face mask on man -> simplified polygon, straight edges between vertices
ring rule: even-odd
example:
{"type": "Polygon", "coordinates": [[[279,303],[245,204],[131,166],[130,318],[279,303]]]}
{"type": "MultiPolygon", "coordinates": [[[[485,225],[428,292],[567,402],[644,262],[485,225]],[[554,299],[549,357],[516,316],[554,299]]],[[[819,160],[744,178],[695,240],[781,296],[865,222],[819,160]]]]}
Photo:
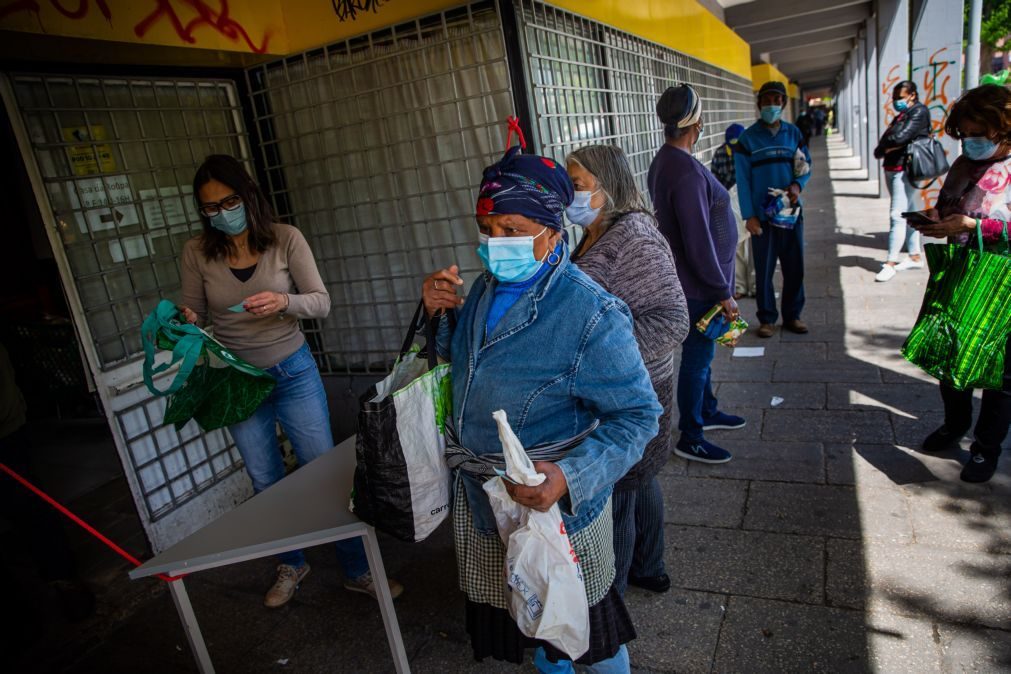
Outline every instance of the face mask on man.
{"type": "Polygon", "coordinates": [[[514,283],[530,280],[539,270],[545,261],[536,259],[534,252],[534,240],[546,233],[547,228],[536,236],[510,237],[490,237],[485,234],[479,234],[479,245],[476,252],[488,271],[501,283],[514,283]]]}
{"type": "Polygon", "coordinates": [[[594,208],[589,205],[594,195],[601,190],[592,192],[586,191],[576,191],[571,205],[567,207],[565,213],[571,223],[584,227],[591,225],[599,215],[601,208],[594,208]]]}
{"type": "Polygon", "coordinates": [[[782,112],[782,107],[777,105],[771,105],[767,106],[763,106],[760,111],[761,119],[767,124],[773,124],[780,120],[782,112]]]}
{"type": "Polygon", "coordinates": [[[967,137],[962,139],[962,145],[963,153],[968,158],[972,160],[983,160],[991,158],[996,152],[998,148],[998,144],[986,137],[967,137]]]}
{"type": "Polygon", "coordinates": [[[246,229],[247,225],[247,221],[244,203],[240,203],[238,207],[232,210],[220,209],[219,213],[209,218],[209,222],[211,226],[231,236],[238,235],[246,229]]]}

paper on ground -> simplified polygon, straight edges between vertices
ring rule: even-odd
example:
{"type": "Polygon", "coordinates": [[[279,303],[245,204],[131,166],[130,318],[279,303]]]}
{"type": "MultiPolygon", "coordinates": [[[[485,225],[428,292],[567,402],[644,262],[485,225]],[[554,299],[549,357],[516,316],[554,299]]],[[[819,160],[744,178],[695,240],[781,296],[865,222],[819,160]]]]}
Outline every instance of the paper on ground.
{"type": "Polygon", "coordinates": [[[735,347],[732,354],[733,357],[763,357],[765,352],[764,347],[735,347]]]}

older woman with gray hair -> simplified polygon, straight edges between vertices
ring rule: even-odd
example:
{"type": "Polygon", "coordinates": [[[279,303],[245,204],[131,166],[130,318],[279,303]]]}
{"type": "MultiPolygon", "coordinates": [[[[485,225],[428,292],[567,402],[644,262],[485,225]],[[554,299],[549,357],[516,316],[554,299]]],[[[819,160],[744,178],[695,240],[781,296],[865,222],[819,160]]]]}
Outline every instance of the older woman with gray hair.
{"type": "Polygon", "coordinates": [[[626,157],[618,146],[594,145],[578,149],[566,157],[567,170],[576,190],[573,204],[566,209],[568,219],[586,230],[572,257],[582,271],[616,297],[626,302],[632,314],[636,341],[663,411],[659,420],[660,432],[646,447],[642,459],[616,484],[612,500],[616,573],[615,588],[623,594],[629,583],[655,592],[666,592],[671,584],[664,567],[663,496],[656,476],[672,450],[671,428],[674,399],[674,351],[685,338],[689,329],[687,305],[668,242],[660,232],[646,200],[638,189],[626,157]]]}

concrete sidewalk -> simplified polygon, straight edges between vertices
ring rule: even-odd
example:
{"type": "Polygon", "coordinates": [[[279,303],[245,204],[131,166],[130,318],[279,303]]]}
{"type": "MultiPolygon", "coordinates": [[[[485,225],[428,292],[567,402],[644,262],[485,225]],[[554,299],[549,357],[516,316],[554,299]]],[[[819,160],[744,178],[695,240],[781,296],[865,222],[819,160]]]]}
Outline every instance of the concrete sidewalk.
{"type": "MultiPolygon", "coordinates": [[[[672,457],[661,476],[666,496],[667,563],[675,588],[661,596],[630,589],[627,597],[640,637],[630,646],[634,670],[641,672],[734,672],[855,671],[914,672],[1011,671],[1011,456],[1005,456],[999,473],[988,485],[964,485],[957,478],[966,450],[930,457],[915,450],[922,437],[942,421],[936,384],[900,358],[898,350],[916,317],[928,273],[907,270],[885,285],[873,282],[886,248],[887,202],[871,195],[840,140],[815,141],[815,175],[806,193],[807,282],[809,335],[778,334],[767,341],[748,335],[743,346],[765,346],[764,358],[734,359],[722,348],[714,368],[722,407],[748,417],[747,429],[712,436],[736,454],[729,464],[708,467],[672,457]]],[[[392,672],[379,612],[370,599],[343,591],[332,550],[319,547],[308,552],[313,571],[294,600],[276,612],[260,607],[275,565],[268,559],[191,576],[186,582],[218,672],[392,672]]],[[[443,527],[432,539],[416,546],[384,540],[387,569],[408,587],[396,606],[414,672],[518,671],[500,663],[473,663],[465,630],[449,527],[443,527]]],[[[115,620],[64,634],[65,642],[40,644],[24,668],[81,672],[182,672],[195,670],[170,599],[152,580],[149,592],[115,620]]],[[[744,302],[744,316],[756,324],[753,302],[744,302]]],[[[119,579],[101,597],[115,603],[119,579]]]]}

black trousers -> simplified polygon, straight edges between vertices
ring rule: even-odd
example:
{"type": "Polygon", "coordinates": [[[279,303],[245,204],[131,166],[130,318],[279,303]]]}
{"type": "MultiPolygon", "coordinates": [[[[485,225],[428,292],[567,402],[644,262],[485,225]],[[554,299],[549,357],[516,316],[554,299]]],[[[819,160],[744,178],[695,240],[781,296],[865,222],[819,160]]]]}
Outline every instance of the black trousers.
{"type": "MultiPolygon", "coordinates": [[[[0,473],[0,515],[13,524],[17,535],[44,581],[71,580],[75,575],[73,560],[60,515],[50,506],[5,473],[0,473]]],[[[0,439],[0,461],[35,485],[39,486],[31,462],[29,438],[24,426],[10,435],[0,439]]]]}
{"type": "MultiPolygon", "coordinates": [[[[982,403],[974,431],[976,450],[994,456],[1000,454],[1002,445],[1007,436],[1011,422],[1011,337],[1006,344],[1003,390],[983,390],[982,395],[982,403]]],[[[940,387],[945,413],[945,425],[952,430],[969,430],[972,426],[972,405],[973,389],[959,391],[942,382],[940,387]]]]}

